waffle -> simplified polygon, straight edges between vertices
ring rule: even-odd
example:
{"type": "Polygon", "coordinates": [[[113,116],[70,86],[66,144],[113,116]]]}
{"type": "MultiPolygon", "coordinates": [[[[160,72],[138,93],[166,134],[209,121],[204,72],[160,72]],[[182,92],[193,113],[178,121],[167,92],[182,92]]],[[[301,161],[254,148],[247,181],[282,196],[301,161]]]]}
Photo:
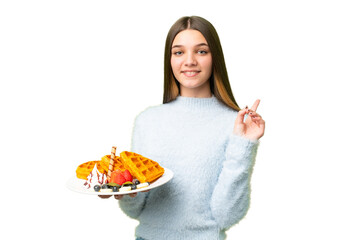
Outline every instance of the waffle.
{"type": "Polygon", "coordinates": [[[164,174],[164,168],[163,168],[156,162],[139,154],[131,152],[126,151],[122,151],[120,155],[120,159],[124,164],[125,168],[129,170],[132,176],[139,180],[141,183],[146,182],[153,182],[164,174]]]}
{"type": "MultiPolygon", "coordinates": [[[[100,173],[107,174],[109,167],[109,166],[111,155],[106,155],[102,157],[101,160],[97,166],[97,167],[100,173]]],[[[125,168],[120,156],[115,156],[113,167],[113,171],[120,169],[121,171],[125,171],[125,168]]]]}
{"type": "Polygon", "coordinates": [[[90,162],[86,162],[79,165],[76,170],[76,174],[77,178],[78,178],[82,179],[87,180],[88,175],[91,173],[96,163],[98,167],[99,165],[99,161],[88,161],[90,162]]]}

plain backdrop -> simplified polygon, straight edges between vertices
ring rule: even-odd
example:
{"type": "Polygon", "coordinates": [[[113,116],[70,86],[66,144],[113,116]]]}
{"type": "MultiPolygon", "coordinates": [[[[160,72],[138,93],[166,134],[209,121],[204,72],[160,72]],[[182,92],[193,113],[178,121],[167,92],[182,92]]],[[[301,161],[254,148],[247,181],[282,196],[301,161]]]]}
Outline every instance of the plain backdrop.
{"type": "Polygon", "coordinates": [[[76,167],[83,162],[99,159],[110,152],[113,145],[121,151],[130,149],[133,121],[137,114],[149,106],[161,104],[163,89],[163,53],[166,35],[171,26],[178,18],[188,15],[202,16],[214,24],[221,39],[233,93],[240,107],[251,105],[257,98],[262,99],[258,111],[266,121],[266,131],[260,145],[252,179],[251,207],[246,217],[228,231],[228,239],[275,239],[279,240],[298,239],[359,239],[360,194],[359,115],[359,100],[357,83],[360,79],[360,9],[357,1],[326,1],[314,0],[292,1],[187,1],[95,1],[91,0],[33,1],[14,1],[0,2],[0,32],[1,176],[1,234],[10,239],[133,239],[136,222],[124,215],[113,198],[107,200],[70,191],[64,184],[75,173],[76,167]]]}

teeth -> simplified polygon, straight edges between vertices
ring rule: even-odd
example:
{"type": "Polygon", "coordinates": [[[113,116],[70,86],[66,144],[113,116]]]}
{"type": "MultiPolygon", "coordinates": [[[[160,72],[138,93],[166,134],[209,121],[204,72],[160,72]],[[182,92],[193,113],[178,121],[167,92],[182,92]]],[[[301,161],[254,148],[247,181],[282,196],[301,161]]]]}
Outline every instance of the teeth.
{"type": "Polygon", "coordinates": [[[185,75],[190,76],[195,75],[199,72],[195,71],[193,72],[184,72],[185,75]]]}

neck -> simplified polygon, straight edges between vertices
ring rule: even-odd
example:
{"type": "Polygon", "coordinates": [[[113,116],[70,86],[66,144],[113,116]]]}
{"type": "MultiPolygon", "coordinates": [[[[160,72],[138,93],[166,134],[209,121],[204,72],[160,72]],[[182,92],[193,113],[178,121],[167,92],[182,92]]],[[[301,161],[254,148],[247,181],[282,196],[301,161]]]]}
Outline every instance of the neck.
{"type": "Polygon", "coordinates": [[[201,98],[211,98],[212,96],[210,89],[209,81],[199,88],[186,88],[180,85],[180,96],[184,97],[201,98]]]}

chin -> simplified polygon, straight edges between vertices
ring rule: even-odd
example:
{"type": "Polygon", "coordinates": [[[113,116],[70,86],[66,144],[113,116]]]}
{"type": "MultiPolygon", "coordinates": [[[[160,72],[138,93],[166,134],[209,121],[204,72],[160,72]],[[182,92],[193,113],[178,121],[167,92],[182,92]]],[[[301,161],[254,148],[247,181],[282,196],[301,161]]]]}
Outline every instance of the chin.
{"type": "Polygon", "coordinates": [[[186,80],[179,83],[183,86],[183,87],[192,89],[200,87],[205,83],[201,82],[192,80],[186,80]]]}

